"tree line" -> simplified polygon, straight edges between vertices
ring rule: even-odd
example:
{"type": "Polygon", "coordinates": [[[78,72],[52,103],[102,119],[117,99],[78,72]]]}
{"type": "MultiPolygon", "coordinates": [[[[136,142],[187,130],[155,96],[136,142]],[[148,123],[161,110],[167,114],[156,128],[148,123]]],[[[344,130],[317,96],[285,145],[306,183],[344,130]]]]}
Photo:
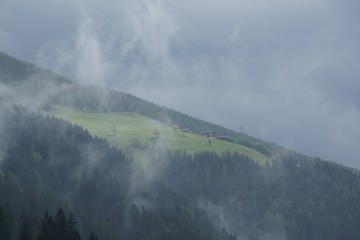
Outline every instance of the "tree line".
{"type": "MultiPolygon", "coordinates": [[[[44,213],[40,223],[38,223],[39,227],[37,231],[33,230],[30,223],[31,219],[30,217],[26,217],[23,213],[18,219],[19,223],[17,224],[10,207],[8,203],[0,204],[0,240],[69,240],[80,240],[82,239],[78,230],[76,226],[76,221],[74,217],[70,211],[68,218],[64,213],[64,212],[60,207],[54,217],[48,214],[48,210],[44,213]]],[[[89,235],[89,240],[98,240],[98,236],[91,231],[89,235]]]]}

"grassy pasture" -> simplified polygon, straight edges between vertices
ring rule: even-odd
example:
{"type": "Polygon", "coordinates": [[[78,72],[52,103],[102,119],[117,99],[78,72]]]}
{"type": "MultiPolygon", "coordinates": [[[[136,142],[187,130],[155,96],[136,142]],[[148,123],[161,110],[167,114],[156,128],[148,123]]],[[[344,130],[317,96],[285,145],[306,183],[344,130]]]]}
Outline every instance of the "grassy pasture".
{"type": "Polygon", "coordinates": [[[245,146],[215,139],[211,140],[211,144],[209,144],[208,139],[199,135],[192,133],[184,133],[179,130],[175,130],[170,126],[153,120],[134,113],[120,112],[122,113],[87,113],[65,108],[59,108],[48,114],[71,122],[81,126],[89,131],[89,133],[100,138],[105,138],[111,144],[127,152],[139,157],[146,153],[146,150],[160,144],[171,149],[182,149],[191,154],[201,151],[214,151],[220,154],[227,150],[231,152],[236,151],[248,155],[262,164],[266,163],[267,157],[260,153],[252,149],[245,146]],[[158,137],[155,136],[157,131],[158,137]]]}

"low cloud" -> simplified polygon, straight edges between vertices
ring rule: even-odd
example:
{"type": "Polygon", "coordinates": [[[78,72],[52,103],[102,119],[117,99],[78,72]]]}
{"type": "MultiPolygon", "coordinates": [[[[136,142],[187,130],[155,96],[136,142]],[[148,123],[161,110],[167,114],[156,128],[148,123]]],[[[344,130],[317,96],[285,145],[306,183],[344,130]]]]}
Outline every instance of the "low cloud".
{"type": "Polygon", "coordinates": [[[0,29],[0,44],[1,48],[6,49],[10,52],[17,48],[19,43],[18,42],[15,36],[8,32],[3,29],[0,29]]]}
{"type": "Polygon", "coordinates": [[[131,177],[130,175],[129,197],[134,199],[138,202],[140,200],[137,195],[142,192],[151,189],[151,187],[155,182],[159,181],[162,172],[167,170],[168,164],[168,143],[161,139],[161,133],[159,138],[152,138],[151,142],[149,146],[145,146],[142,153],[138,156],[133,159],[131,177]]]}
{"type": "MultiPolygon", "coordinates": [[[[241,217],[241,213],[237,215],[233,215],[231,210],[227,209],[223,206],[218,205],[213,203],[209,201],[198,201],[198,207],[203,210],[204,210],[214,226],[219,230],[223,229],[223,228],[231,234],[236,235],[237,239],[244,240],[252,239],[245,236],[244,230],[239,228],[246,220],[241,217]]],[[[270,240],[274,239],[281,240],[285,240],[287,239],[285,231],[281,228],[284,226],[276,226],[276,229],[270,229],[273,230],[262,234],[259,239],[264,240],[270,240]]],[[[264,217],[266,220],[267,216],[264,217]]]]}
{"type": "Polygon", "coordinates": [[[76,33],[70,39],[54,40],[49,42],[43,47],[39,51],[37,55],[37,62],[41,65],[53,69],[59,73],[74,77],[76,81],[84,84],[88,84],[104,86],[108,75],[111,71],[111,63],[105,59],[106,46],[101,43],[96,30],[96,26],[93,22],[88,13],[83,7],[79,9],[81,17],[79,21],[76,33]]]}

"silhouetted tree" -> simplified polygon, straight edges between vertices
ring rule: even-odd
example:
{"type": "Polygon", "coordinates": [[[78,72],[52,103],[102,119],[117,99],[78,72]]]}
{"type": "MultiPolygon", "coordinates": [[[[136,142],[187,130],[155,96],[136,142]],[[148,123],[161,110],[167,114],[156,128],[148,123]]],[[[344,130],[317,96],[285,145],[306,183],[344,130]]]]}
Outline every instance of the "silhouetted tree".
{"type": "Polygon", "coordinates": [[[115,137],[116,133],[116,125],[114,122],[111,126],[110,130],[111,130],[112,135],[114,135],[115,137]]]}
{"type": "Polygon", "coordinates": [[[33,238],[33,237],[32,233],[31,228],[27,220],[24,218],[21,224],[20,231],[19,230],[18,240],[32,240],[33,238]]]}
{"type": "Polygon", "coordinates": [[[57,212],[56,216],[55,217],[55,224],[56,234],[56,238],[60,240],[65,239],[67,239],[68,226],[68,222],[67,221],[64,213],[62,209],[60,208],[57,212]]]}
{"type": "Polygon", "coordinates": [[[66,219],[65,215],[61,207],[57,212],[55,219],[48,215],[48,212],[45,212],[40,228],[37,239],[38,240],[80,240],[80,235],[76,227],[76,222],[71,212],[68,219],[66,219]]]}
{"type": "Polygon", "coordinates": [[[98,238],[96,234],[92,231],[91,230],[89,240],[98,240],[98,238]]]}
{"type": "Polygon", "coordinates": [[[13,218],[11,210],[9,205],[7,204],[9,203],[6,203],[3,205],[0,204],[0,240],[13,240],[14,235],[14,231],[13,218]]]}
{"type": "Polygon", "coordinates": [[[49,216],[48,211],[46,211],[42,219],[41,224],[36,240],[47,240],[51,239],[52,240],[56,240],[58,239],[57,234],[57,228],[54,220],[53,217],[49,216]]]}
{"type": "Polygon", "coordinates": [[[75,219],[72,214],[71,212],[67,221],[67,228],[66,235],[68,240],[80,240],[80,235],[77,229],[76,228],[76,223],[75,219]]]}

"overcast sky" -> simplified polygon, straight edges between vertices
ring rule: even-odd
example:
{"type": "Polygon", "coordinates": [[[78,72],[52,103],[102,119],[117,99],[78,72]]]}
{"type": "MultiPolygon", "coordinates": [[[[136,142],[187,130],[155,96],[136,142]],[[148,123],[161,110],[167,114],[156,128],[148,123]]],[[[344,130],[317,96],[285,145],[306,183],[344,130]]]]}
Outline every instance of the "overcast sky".
{"type": "Polygon", "coordinates": [[[204,0],[43,0],[0,0],[0,49],[18,58],[30,61],[84,83],[97,84],[122,91],[129,92],[151,101],[236,130],[242,127],[245,133],[269,141],[274,142],[305,154],[339,162],[349,166],[360,168],[360,60],[360,0],[224,0],[220,1],[204,0]]]}

